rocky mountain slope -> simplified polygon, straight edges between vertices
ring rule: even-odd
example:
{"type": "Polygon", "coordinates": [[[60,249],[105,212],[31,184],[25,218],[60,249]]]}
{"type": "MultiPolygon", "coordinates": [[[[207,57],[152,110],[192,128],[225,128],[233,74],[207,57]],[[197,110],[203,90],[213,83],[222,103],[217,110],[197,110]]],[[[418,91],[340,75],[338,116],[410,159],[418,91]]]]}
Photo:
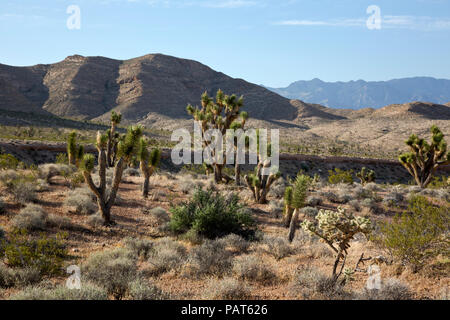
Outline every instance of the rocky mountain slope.
{"type": "Polygon", "coordinates": [[[416,77],[414,78],[406,78],[387,81],[373,81],[367,82],[362,80],[346,82],[325,82],[318,79],[314,79],[310,81],[297,81],[285,88],[268,88],[271,90],[289,99],[297,99],[311,103],[315,103],[335,108],[346,108],[357,109],[369,107],[374,108],[378,108],[392,104],[400,104],[415,101],[425,101],[442,104],[447,103],[450,99],[450,80],[430,78],[431,77],[416,77]]]}
{"type": "Polygon", "coordinates": [[[215,71],[199,62],[157,54],[153,54],[125,61],[114,60],[102,57],[85,57],[77,55],[68,57],[59,63],[29,67],[13,67],[0,65],[0,109],[33,112],[48,112],[61,117],[71,117],[79,119],[106,119],[110,111],[115,110],[121,111],[126,121],[143,121],[149,117],[188,118],[185,108],[188,103],[199,104],[200,95],[206,90],[213,95],[219,88],[227,92],[245,96],[246,109],[255,119],[293,120],[297,115],[297,110],[288,100],[264,88],[247,82],[241,79],[234,79],[222,73],[215,71]]]}

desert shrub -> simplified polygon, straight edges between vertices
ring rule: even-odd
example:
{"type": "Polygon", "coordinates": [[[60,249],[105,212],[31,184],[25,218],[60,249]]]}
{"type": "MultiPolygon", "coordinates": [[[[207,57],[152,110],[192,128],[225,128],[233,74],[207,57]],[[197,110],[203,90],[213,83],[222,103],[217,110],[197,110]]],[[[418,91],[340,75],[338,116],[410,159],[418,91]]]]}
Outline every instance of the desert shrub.
{"type": "Polygon", "coordinates": [[[91,215],[90,215],[87,220],[87,224],[92,227],[99,227],[103,226],[105,222],[103,218],[99,212],[96,213],[91,215]]]}
{"type": "Polygon", "coordinates": [[[311,300],[338,300],[350,298],[350,294],[346,292],[342,286],[334,281],[332,278],[325,275],[310,267],[306,267],[296,271],[290,285],[290,291],[292,295],[296,297],[300,296],[304,299],[311,300]]]}
{"type": "Polygon", "coordinates": [[[28,203],[33,202],[37,200],[36,190],[36,186],[32,183],[27,181],[19,181],[13,188],[11,192],[16,202],[21,204],[24,205],[28,203]]]}
{"type": "Polygon", "coordinates": [[[409,205],[407,211],[397,215],[390,223],[381,224],[382,242],[391,252],[396,257],[402,262],[412,266],[414,270],[418,270],[431,258],[441,253],[444,253],[448,246],[447,234],[450,227],[450,220],[448,207],[436,207],[424,197],[420,196],[416,196],[409,201],[409,205]]]}
{"type": "Polygon", "coordinates": [[[146,259],[148,256],[153,247],[153,241],[145,239],[138,239],[130,237],[126,237],[123,242],[124,242],[125,248],[126,248],[132,252],[137,256],[146,259]]]}
{"type": "Polygon", "coordinates": [[[249,249],[250,245],[250,242],[238,235],[234,234],[230,234],[225,237],[220,239],[220,241],[224,244],[226,248],[231,248],[236,251],[239,252],[245,252],[249,249]]]}
{"type": "Polygon", "coordinates": [[[263,240],[266,245],[267,245],[268,249],[268,253],[272,255],[275,259],[280,260],[286,257],[287,257],[293,253],[293,249],[290,245],[289,241],[286,239],[282,237],[273,236],[269,236],[265,235],[263,240]]]}
{"type": "Polygon", "coordinates": [[[250,291],[247,286],[243,283],[235,279],[229,278],[222,279],[212,279],[209,283],[203,298],[210,300],[244,300],[250,298],[250,291]]]}
{"type": "Polygon", "coordinates": [[[329,175],[328,178],[328,182],[331,184],[338,184],[340,183],[353,184],[353,170],[349,170],[347,171],[337,168],[336,167],[334,171],[330,170],[328,171],[329,175]]]}
{"type": "Polygon", "coordinates": [[[64,202],[64,206],[74,208],[76,214],[86,214],[84,215],[95,213],[97,209],[97,205],[96,204],[92,193],[89,189],[85,188],[77,188],[77,189],[70,191],[67,196],[64,202]]]}
{"type": "Polygon", "coordinates": [[[136,300],[165,300],[170,297],[155,285],[142,278],[138,278],[129,284],[129,294],[131,299],[136,300]]]}
{"type": "Polygon", "coordinates": [[[0,154],[0,170],[11,169],[16,170],[19,164],[19,160],[12,155],[10,154],[0,154]]]}
{"type": "Polygon", "coordinates": [[[108,300],[108,296],[106,291],[102,288],[95,285],[87,282],[83,282],[81,289],[76,290],[72,290],[64,286],[59,286],[55,288],[51,289],[45,287],[39,286],[35,286],[29,287],[15,294],[10,297],[11,300],[108,300]]]}
{"type": "Polygon", "coordinates": [[[245,211],[239,203],[238,195],[233,195],[228,201],[219,193],[211,190],[205,191],[197,189],[193,196],[191,201],[182,204],[171,208],[172,216],[171,215],[170,226],[171,230],[179,234],[187,232],[191,229],[202,236],[211,239],[224,236],[232,233],[240,235],[246,238],[251,237],[254,233],[255,222],[249,213],[245,211]]]}
{"type": "Polygon", "coordinates": [[[43,164],[38,167],[40,177],[50,183],[52,178],[57,176],[61,176],[65,177],[70,175],[71,174],[76,171],[76,167],[72,166],[70,166],[67,164],[55,164],[49,163],[47,164],[43,164]]]}
{"type": "Polygon", "coordinates": [[[75,226],[72,222],[70,218],[57,215],[53,214],[49,214],[47,218],[47,224],[50,226],[56,227],[60,229],[65,229],[69,230],[74,229],[75,226]]]}
{"type": "Polygon", "coordinates": [[[322,198],[317,196],[310,196],[306,198],[306,204],[309,206],[313,206],[311,207],[317,206],[322,204],[322,198]]]}
{"type": "Polygon", "coordinates": [[[361,206],[359,201],[357,200],[350,200],[352,201],[348,201],[350,202],[348,203],[351,208],[358,212],[361,211],[361,206]]]}
{"type": "Polygon", "coordinates": [[[37,238],[32,238],[23,230],[18,230],[11,233],[8,240],[4,245],[4,250],[0,253],[8,261],[8,265],[12,267],[26,268],[30,267],[39,270],[41,274],[60,274],[62,270],[62,265],[64,260],[67,256],[67,249],[64,240],[67,235],[62,233],[57,234],[55,238],[49,238],[43,235],[37,238]]]}
{"type": "Polygon", "coordinates": [[[33,204],[29,204],[24,208],[15,216],[11,222],[12,226],[17,229],[22,229],[30,231],[35,230],[43,230],[46,228],[47,220],[47,214],[41,206],[33,204]]]}
{"type": "Polygon", "coordinates": [[[357,294],[357,299],[364,300],[409,300],[413,299],[413,294],[410,290],[408,286],[395,279],[390,278],[383,282],[380,289],[370,289],[364,288],[362,292],[358,296],[357,294]]]}
{"type": "Polygon", "coordinates": [[[404,196],[400,193],[396,191],[393,191],[389,193],[384,197],[382,203],[389,207],[396,206],[397,206],[404,200],[404,196]]]}
{"type": "Polygon", "coordinates": [[[147,211],[147,213],[154,217],[158,223],[163,224],[161,223],[166,223],[170,221],[170,218],[166,210],[160,207],[156,207],[147,211]]]}
{"type": "Polygon", "coordinates": [[[233,272],[237,278],[241,280],[245,280],[253,282],[258,282],[264,284],[271,284],[276,280],[277,276],[273,269],[266,264],[259,258],[255,256],[249,255],[244,255],[236,258],[233,263],[233,272]]]}
{"type": "Polygon", "coordinates": [[[437,194],[436,197],[445,201],[450,202],[450,189],[439,189],[441,190],[437,190],[437,194]]]}
{"type": "Polygon", "coordinates": [[[206,240],[202,245],[192,248],[190,252],[189,251],[188,261],[190,269],[188,270],[191,275],[201,276],[202,275],[222,275],[227,274],[231,267],[232,263],[232,254],[225,249],[225,245],[220,240],[206,240]]]}
{"type": "Polygon", "coordinates": [[[138,169],[132,168],[128,168],[126,169],[125,169],[123,173],[123,177],[139,177],[140,175],[140,171],[138,169]]]}
{"type": "Polygon", "coordinates": [[[381,189],[376,183],[373,182],[366,184],[364,187],[365,190],[372,192],[376,192],[381,190],[381,189]]]}
{"type": "Polygon", "coordinates": [[[378,208],[377,204],[375,200],[370,198],[365,198],[367,199],[364,199],[360,202],[361,206],[368,209],[372,212],[374,213],[377,212],[378,208]]]}
{"type": "Polygon", "coordinates": [[[30,285],[37,283],[41,280],[41,275],[39,270],[35,268],[31,267],[19,268],[10,268],[0,262],[0,288],[18,287],[22,287],[30,285]]]}
{"type": "Polygon", "coordinates": [[[122,299],[128,291],[128,285],[137,278],[137,273],[136,256],[129,250],[122,248],[116,248],[118,249],[107,250],[92,254],[81,267],[81,273],[84,278],[103,288],[116,299],[122,299]]]}
{"type": "Polygon", "coordinates": [[[283,198],[286,187],[286,181],[282,178],[275,180],[272,184],[270,189],[268,193],[269,196],[280,199],[281,198],[283,198]]]}
{"type": "Polygon", "coordinates": [[[154,243],[153,247],[149,255],[148,261],[150,266],[146,271],[153,275],[157,275],[166,272],[180,268],[185,262],[187,256],[186,252],[186,248],[180,243],[169,238],[164,238],[154,243]]]}
{"type": "Polygon", "coordinates": [[[301,209],[300,212],[310,217],[314,217],[318,214],[319,210],[317,208],[311,207],[305,207],[301,209]]]}
{"type": "Polygon", "coordinates": [[[271,200],[269,203],[269,207],[271,211],[272,212],[276,214],[277,217],[278,215],[278,214],[282,213],[283,209],[283,200],[271,200]]]}
{"type": "Polygon", "coordinates": [[[4,213],[5,209],[5,204],[2,198],[0,198],[0,214],[3,213],[4,213]]]}

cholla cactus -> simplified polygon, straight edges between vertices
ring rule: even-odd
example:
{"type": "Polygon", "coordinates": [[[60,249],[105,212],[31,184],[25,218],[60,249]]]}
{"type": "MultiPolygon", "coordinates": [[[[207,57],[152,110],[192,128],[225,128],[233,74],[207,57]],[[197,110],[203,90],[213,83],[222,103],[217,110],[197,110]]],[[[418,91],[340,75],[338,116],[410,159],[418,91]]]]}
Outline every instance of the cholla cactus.
{"type": "Polygon", "coordinates": [[[306,219],[301,225],[304,230],[312,235],[317,236],[330,246],[330,247],[336,254],[336,259],[333,268],[332,277],[336,281],[342,272],[348,252],[347,251],[350,247],[350,242],[356,234],[361,233],[367,235],[371,232],[372,226],[370,220],[366,218],[357,216],[356,217],[352,214],[347,214],[344,209],[338,207],[338,211],[324,210],[320,210],[315,218],[315,222],[306,219]],[[341,269],[339,273],[337,273],[338,266],[342,259],[341,269]]]}
{"type": "Polygon", "coordinates": [[[112,224],[110,212],[111,208],[114,204],[119,186],[122,178],[123,171],[125,166],[137,152],[140,137],[142,136],[142,127],[129,127],[126,135],[123,140],[119,143],[118,148],[119,152],[118,154],[119,158],[115,166],[111,189],[109,195],[106,194],[106,171],[107,161],[106,152],[109,135],[98,132],[96,145],[98,150],[98,172],[100,180],[99,186],[96,186],[92,178],[92,172],[95,166],[95,160],[94,156],[90,154],[86,154],[81,162],[80,167],[86,182],[96,197],[99,210],[106,225],[112,224]]]}
{"type": "Polygon", "coordinates": [[[290,224],[291,221],[294,208],[293,209],[292,204],[293,188],[290,186],[285,189],[284,200],[283,219],[283,223],[286,228],[288,228],[290,224]]]}
{"type": "Polygon", "coordinates": [[[118,142],[119,136],[120,135],[115,132],[116,130],[116,126],[121,123],[122,115],[119,113],[114,112],[116,111],[112,111],[111,116],[111,127],[107,132],[108,137],[107,150],[107,159],[108,165],[109,167],[113,167],[116,159],[115,158],[117,151],[118,142]]]}
{"type": "Polygon", "coordinates": [[[364,185],[368,183],[376,181],[375,180],[375,171],[369,169],[369,170],[365,167],[363,167],[360,172],[359,171],[356,175],[360,180],[362,185],[364,185]]]}
{"type": "Polygon", "coordinates": [[[299,213],[301,208],[305,205],[305,201],[310,187],[312,182],[312,180],[309,176],[305,175],[298,175],[296,179],[293,184],[293,188],[291,205],[294,210],[293,215],[289,223],[289,230],[288,239],[291,243],[294,238],[297,226],[299,213]]]}
{"type": "MultiPolygon", "coordinates": [[[[224,94],[222,90],[218,90],[216,96],[215,103],[206,91],[201,98],[201,108],[195,107],[188,105],[186,109],[189,114],[193,116],[194,120],[199,122],[203,134],[210,129],[217,129],[224,135],[231,125],[239,116],[240,110],[243,106],[243,97],[238,98],[234,94],[230,96],[224,94]]],[[[225,161],[222,164],[215,160],[220,156],[215,153],[214,147],[213,149],[213,164],[215,180],[215,183],[228,182],[232,179],[222,172],[225,161]]],[[[210,146],[212,142],[205,139],[203,139],[203,148],[210,146]]],[[[225,154],[223,158],[225,159],[225,154]]]]}
{"type": "Polygon", "coordinates": [[[434,173],[439,166],[450,163],[450,152],[447,153],[447,144],[444,139],[444,135],[437,126],[433,125],[431,128],[432,138],[431,144],[429,144],[423,139],[414,134],[405,142],[410,147],[411,152],[400,155],[399,160],[402,164],[414,178],[418,186],[425,189],[431,181],[434,173]]]}
{"type": "Polygon", "coordinates": [[[149,179],[150,177],[158,166],[160,162],[161,156],[161,151],[158,149],[154,149],[149,153],[148,147],[148,143],[146,139],[142,137],[140,141],[138,153],[138,159],[140,162],[140,169],[144,177],[144,181],[142,189],[143,198],[147,198],[149,190],[149,179]]]}

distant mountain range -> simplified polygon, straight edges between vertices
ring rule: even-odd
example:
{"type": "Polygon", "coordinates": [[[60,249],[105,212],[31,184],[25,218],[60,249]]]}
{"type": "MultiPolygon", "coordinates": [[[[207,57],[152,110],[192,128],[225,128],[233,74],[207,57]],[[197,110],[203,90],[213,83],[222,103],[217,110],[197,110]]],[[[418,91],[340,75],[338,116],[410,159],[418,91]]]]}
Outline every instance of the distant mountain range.
{"type": "Polygon", "coordinates": [[[362,80],[346,82],[325,82],[318,79],[314,79],[310,81],[297,81],[285,88],[267,88],[289,99],[298,99],[310,103],[320,104],[328,107],[339,108],[359,109],[364,108],[380,108],[387,105],[408,103],[414,101],[425,101],[440,104],[444,104],[450,102],[450,80],[441,79],[437,79],[429,77],[416,77],[412,78],[406,78],[387,81],[373,81],[367,82],[362,80]]]}

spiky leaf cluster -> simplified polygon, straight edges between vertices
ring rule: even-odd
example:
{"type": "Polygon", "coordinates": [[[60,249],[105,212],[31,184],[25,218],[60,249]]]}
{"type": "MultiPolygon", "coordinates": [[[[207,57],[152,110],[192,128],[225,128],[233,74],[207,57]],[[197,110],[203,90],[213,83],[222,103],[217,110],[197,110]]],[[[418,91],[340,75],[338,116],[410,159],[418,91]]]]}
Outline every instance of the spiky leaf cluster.
{"type": "Polygon", "coordinates": [[[372,229],[372,225],[370,220],[366,218],[349,214],[342,208],[338,208],[338,211],[326,210],[321,209],[315,218],[315,222],[306,219],[301,225],[304,230],[319,237],[324,241],[336,252],[340,249],[347,253],[346,251],[350,246],[350,242],[357,233],[362,233],[368,235],[372,229]]]}
{"type": "Polygon", "coordinates": [[[143,130],[141,126],[132,126],[127,129],[127,132],[125,136],[122,141],[119,142],[118,148],[119,152],[119,156],[122,157],[126,158],[128,160],[135,154],[137,153],[139,146],[140,137],[142,136],[143,132],[143,130]]]}

